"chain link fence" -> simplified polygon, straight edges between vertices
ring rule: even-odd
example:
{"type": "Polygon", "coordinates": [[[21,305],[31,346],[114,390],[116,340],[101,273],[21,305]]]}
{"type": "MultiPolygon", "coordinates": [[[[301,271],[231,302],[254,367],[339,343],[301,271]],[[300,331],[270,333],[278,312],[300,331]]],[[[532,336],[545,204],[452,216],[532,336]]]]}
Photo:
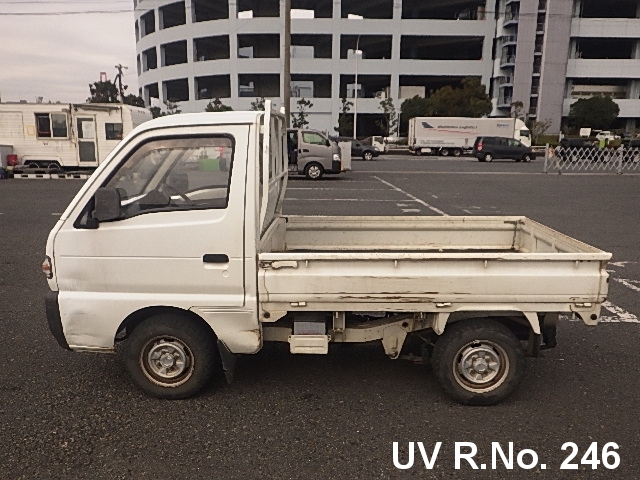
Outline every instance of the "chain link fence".
{"type": "Polygon", "coordinates": [[[626,173],[640,173],[640,148],[627,148],[623,146],[616,148],[599,148],[595,146],[569,147],[550,147],[547,143],[544,159],[544,173],[577,172],[600,172],[621,174],[626,173]]]}

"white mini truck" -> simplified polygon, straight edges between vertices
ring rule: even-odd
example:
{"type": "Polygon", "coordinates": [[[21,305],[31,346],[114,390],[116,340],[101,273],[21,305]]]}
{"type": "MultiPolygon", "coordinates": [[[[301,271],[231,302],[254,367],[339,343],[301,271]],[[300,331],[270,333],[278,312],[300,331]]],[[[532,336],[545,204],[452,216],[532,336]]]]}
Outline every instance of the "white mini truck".
{"type": "Polygon", "coordinates": [[[558,313],[574,313],[588,325],[597,325],[608,288],[606,265],[611,255],[523,217],[353,217],[283,216],[282,207],[287,180],[287,156],[284,117],[268,111],[172,115],[144,123],[127,136],[85,184],[49,234],[43,267],[51,290],[45,299],[50,330],[61,346],[74,351],[113,352],[121,341],[127,368],[135,383],[148,394],[164,398],[185,398],[202,391],[221,364],[230,381],[237,355],[258,353],[266,341],[289,342],[291,354],[328,354],[332,343],[380,341],[389,358],[428,359],[442,388],[457,401],[468,404],[493,404],[510,395],[523,377],[526,356],[554,346],[558,313]]]}

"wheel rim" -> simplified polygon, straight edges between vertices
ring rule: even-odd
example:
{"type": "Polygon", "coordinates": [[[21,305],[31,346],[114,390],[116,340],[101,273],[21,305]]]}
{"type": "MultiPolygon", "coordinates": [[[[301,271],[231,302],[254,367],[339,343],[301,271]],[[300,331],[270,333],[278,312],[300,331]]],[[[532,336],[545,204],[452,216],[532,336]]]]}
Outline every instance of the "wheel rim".
{"type": "Polygon", "coordinates": [[[478,393],[488,392],[497,388],[505,382],[510,370],[509,358],[505,350],[498,344],[485,340],[475,340],[464,346],[457,352],[453,366],[454,377],[460,386],[471,392],[478,393]]]}
{"type": "Polygon", "coordinates": [[[158,385],[175,387],[184,383],[192,376],[194,368],[194,360],[191,351],[187,345],[176,337],[166,336],[155,338],[146,343],[140,354],[140,365],[145,375],[154,383],[158,385]]]}
{"type": "Polygon", "coordinates": [[[364,159],[368,161],[370,161],[373,157],[373,156],[370,152],[366,152],[364,155],[364,159]]]}
{"type": "Polygon", "coordinates": [[[485,161],[490,162],[494,159],[493,158],[492,155],[488,154],[485,157],[485,161]]]}
{"type": "Polygon", "coordinates": [[[307,174],[310,178],[316,179],[320,177],[322,172],[321,171],[320,167],[316,165],[312,165],[308,167],[307,174]]]}
{"type": "Polygon", "coordinates": [[[460,154],[463,153],[459,150],[455,150],[454,152],[454,156],[458,157],[462,155],[460,154]]]}
{"type": "Polygon", "coordinates": [[[443,156],[447,156],[449,155],[449,151],[446,149],[442,149],[441,151],[441,155],[443,156]]]}

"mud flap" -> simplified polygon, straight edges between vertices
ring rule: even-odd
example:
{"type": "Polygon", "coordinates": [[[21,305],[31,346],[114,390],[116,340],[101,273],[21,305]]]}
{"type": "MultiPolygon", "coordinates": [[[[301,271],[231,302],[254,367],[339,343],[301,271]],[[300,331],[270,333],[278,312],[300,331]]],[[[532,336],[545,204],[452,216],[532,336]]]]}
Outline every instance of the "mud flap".
{"type": "Polygon", "coordinates": [[[237,362],[238,355],[230,352],[224,343],[218,339],[217,341],[218,349],[224,373],[228,384],[232,383],[237,362]]]}

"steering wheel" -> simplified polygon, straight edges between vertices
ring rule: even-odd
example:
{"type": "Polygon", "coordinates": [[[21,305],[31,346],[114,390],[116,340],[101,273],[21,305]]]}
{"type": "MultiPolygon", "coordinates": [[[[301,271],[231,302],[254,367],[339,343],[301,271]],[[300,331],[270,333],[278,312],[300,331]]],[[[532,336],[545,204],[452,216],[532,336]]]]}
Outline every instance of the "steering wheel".
{"type": "Polygon", "coordinates": [[[169,184],[166,183],[162,185],[161,189],[171,195],[173,194],[177,195],[182,199],[188,204],[191,205],[195,205],[195,203],[185,194],[169,184]]]}

